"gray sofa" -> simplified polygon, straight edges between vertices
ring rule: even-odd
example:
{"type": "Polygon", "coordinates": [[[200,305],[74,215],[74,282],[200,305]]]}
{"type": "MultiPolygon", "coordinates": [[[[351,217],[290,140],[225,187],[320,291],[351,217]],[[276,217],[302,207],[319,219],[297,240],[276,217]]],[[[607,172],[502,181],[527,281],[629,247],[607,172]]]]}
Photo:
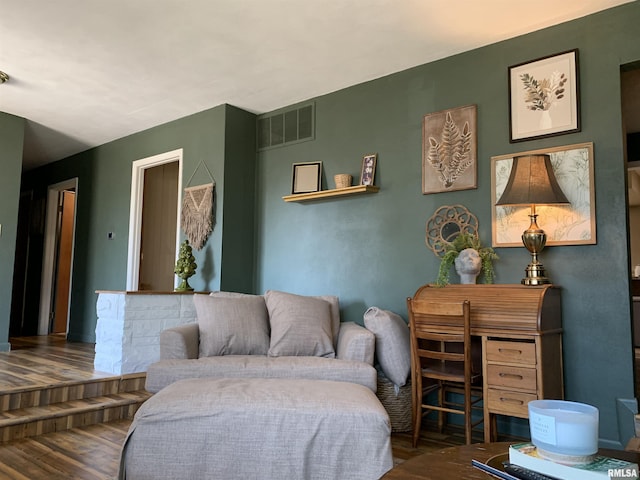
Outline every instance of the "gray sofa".
{"type": "Polygon", "coordinates": [[[375,392],[377,388],[377,373],[374,367],[375,337],[373,333],[353,322],[340,322],[339,303],[336,296],[310,297],[275,291],[268,291],[263,295],[252,295],[223,292],[194,296],[198,322],[164,330],[160,338],[160,361],[150,365],[147,371],[146,389],[154,393],[179,380],[198,378],[292,378],[339,381],[360,384],[375,392]]]}

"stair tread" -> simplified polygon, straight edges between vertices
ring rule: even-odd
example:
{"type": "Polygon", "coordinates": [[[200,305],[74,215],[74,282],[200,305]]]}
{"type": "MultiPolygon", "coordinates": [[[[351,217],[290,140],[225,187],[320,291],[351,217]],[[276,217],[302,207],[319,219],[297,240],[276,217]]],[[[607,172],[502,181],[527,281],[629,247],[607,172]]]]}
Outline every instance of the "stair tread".
{"type": "Polygon", "coordinates": [[[136,403],[140,403],[151,396],[149,392],[142,390],[130,392],[124,392],[68,401],[55,403],[43,406],[21,408],[0,412],[0,428],[18,424],[60,417],[107,408],[128,405],[136,403]]]}
{"type": "Polygon", "coordinates": [[[104,375],[96,373],[95,378],[85,379],[79,379],[58,381],[39,385],[30,385],[26,386],[22,385],[3,385],[0,394],[3,395],[25,392],[29,392],[40,391],[50,389],[58,389],[62,387],[78,386],[114,382],[133,379],[146,378],[146,372],[139,372],[141,373],[123,374],[119,375],[105,374],[104,375]]]}

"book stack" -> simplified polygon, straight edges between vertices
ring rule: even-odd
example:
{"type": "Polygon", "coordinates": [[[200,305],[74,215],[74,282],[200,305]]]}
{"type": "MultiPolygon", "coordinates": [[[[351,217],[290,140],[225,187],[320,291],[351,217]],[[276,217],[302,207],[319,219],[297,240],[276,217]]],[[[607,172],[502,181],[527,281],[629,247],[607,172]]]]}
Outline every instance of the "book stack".
{"type": "Polygon", "coordinates": [[[565,464],[543,458],[532,443],[521,443],[509,446],[509,462],[539,473],[565,480],[600,480],[623,479],[639,479],[639,468],[637,464],[596,454],[588,463],[572,464],[565,464]]]}

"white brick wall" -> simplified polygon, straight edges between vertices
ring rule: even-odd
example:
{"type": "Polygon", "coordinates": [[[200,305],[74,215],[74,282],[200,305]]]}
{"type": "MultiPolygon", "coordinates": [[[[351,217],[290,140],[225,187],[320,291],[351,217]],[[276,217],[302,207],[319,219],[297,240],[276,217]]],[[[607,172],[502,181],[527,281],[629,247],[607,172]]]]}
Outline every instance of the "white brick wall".
{"type": "Polygon", "coordinates": [[[161,330],[196,321],[196,315],[192,294],[141,294],[121,292],[100,292],[98,298],[96,307],[97,313],[96,340],[94,366],[95,370],[116,374],[122,374],[146,371],[148,366],[159,359],[159,338],[161,330]]]}

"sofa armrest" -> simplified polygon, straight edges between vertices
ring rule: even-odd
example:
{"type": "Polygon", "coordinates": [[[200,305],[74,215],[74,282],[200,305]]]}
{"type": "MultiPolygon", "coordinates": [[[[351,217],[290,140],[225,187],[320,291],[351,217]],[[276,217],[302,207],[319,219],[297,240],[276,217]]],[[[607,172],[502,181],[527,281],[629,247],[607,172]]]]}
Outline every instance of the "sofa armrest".
{"type": "Polygon", "coordinates": [[[365,362],[373,366],[375,349],[375,337],[373,333],[354,322],[344,322],[340,324],[340,328],[336,352],[336,357],[340,359],[365,362]]]}
{"type": "Polygon", "coordinates": [[[190,323],[167,329],[162,331],[160,335],[160,360],[175,359],[197,359],[199,354],[199,328],[197,323],[190,323]]]}

